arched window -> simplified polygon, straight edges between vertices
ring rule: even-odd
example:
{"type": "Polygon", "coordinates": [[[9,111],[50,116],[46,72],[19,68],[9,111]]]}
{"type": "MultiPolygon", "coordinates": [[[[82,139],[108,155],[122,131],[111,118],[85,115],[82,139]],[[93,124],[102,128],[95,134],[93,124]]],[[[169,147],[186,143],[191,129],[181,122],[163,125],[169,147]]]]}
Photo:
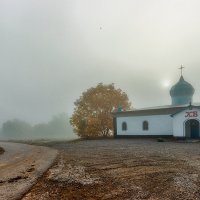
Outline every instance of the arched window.
{"type": "Polygon", "coordinates": [[[128,123],[124,122],[122,124],[122,130],[125,131],[127,130],[127,124],[128,123]]]}
{"type": "Polygon", "coordinates": [[[149,128],[148,121],[143,121],[143,130],[148,130],[149,128]]]}

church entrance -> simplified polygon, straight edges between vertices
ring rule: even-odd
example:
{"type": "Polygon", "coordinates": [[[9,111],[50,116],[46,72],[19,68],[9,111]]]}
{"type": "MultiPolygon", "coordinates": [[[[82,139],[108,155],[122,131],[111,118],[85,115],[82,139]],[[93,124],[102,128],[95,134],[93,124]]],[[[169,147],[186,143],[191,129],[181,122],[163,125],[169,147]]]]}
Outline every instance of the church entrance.
{"type": "Polygon", "coordinates": [[[195,139],[200,137],[199,132],[199,121],[194,119],[189,119],[191,120],[186,121],[185,126],[185,135],[187,138],[191,138],[195,139]]]}

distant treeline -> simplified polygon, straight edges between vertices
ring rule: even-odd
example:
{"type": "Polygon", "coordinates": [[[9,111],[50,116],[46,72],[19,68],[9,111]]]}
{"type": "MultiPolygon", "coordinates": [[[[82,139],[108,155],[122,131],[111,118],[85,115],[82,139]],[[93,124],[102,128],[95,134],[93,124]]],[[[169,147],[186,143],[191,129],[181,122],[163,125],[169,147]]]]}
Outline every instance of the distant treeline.
{"type": "Polygon", "coordinates": [[[30,139],[72,139],[77,137],[73,132],[73,131],[70,125],[68,116],[64,113],[58,115],[53,117],[52,120],[47,123],[43,123],[37,124],[33,126],[26,122],[22,120],[16,119],[6,121],[8,122],[3,123],[2,128],[0,132],[0,139],[11,139],[15,140],[30,139]]]}

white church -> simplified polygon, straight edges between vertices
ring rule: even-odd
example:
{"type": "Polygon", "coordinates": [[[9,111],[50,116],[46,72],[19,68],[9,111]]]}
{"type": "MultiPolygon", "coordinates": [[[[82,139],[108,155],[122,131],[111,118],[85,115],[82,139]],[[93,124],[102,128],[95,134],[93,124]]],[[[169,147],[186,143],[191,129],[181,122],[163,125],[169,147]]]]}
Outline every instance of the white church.
{"type": "Polygon", "coordinates": [[[192,104],[192,98],[195,90],[191,84],[185,81],[182,75],[182,70],[180,79],[170,90],[170,94],[172,101],[171,105],[155,107],[143,109],[136,109],[129,111],[123,111],[119,109],[118,111],[113,113],[114,133],[115,138],[125,137],[143,136],[158,137],[168,137],[172,136],[178,138],[194,138],[192,139],[200,138],[200,104],[192,104]]]}

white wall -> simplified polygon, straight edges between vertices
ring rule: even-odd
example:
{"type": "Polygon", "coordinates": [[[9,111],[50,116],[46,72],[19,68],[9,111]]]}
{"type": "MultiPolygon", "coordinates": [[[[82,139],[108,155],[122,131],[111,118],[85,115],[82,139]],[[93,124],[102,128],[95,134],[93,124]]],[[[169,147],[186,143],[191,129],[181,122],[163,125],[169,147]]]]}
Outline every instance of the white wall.
{"type": "Polygon", "coordinates": [[[175,115],[174,114],[173,121],[173,132],[175,137],[185,137],[185,122],[190,119],[195,119],[200,120],[200,113],[199,109],[193,109],[191,110],[187,109],[183,111],[175,115]],[[187,112],[191,112],[196,111],[198,115],[198,117],[185,117],[187,114],[187,112]]]}
{"type": "Polygon", "coordinates": [[[121,117],[117,117],[117,135],[173,135],[173,118],[169,115],[155,115],[151,116],[137,116],[121,117]],[[147,130],[143,130],[143,121],[148,121],[149,127],[149,129],[147,130]],[[125,122],[127,123],[127,129],[126,131],[122,131],[122,123],[125,122]]]}

